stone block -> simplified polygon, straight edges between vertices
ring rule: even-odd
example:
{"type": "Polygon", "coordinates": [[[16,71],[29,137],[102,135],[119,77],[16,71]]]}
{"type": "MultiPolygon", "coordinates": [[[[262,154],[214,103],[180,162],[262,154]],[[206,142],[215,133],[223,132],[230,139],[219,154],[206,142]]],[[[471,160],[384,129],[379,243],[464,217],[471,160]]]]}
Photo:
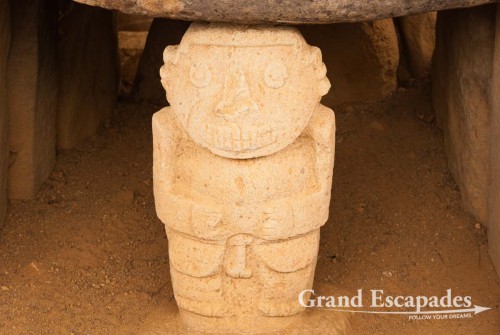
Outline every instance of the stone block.
{"type": "Polygon", "coordinates": [[[490,101],[495,30],[495,4],[476,8],[447,11],[438,13],[436,32],[436,47],[432,67],[433,89],[432,87],[433,103],[439,125],[443,128],[445,147],[451,172],[460,189],[464,207],[475,216],[478,221],[486,225],[488,221],[488,193],[490,162],[490,118],[491,106],[490,101]]]}
{"type": "Polygon", "coordinates": [[[435,36],[436,12],[427,13],[418,15],[408,16],[398,18],[399,24],[401,28],[403,44],[409,64],[409,69],[412,75],[417,78],[428,76],[430,72],[432,57],[435,46],[435,36]]]}
{"type": "Polygon", "coordinates": [[[7,64],[11,34],[10,17],[10,10],[8,1],[0,1],[0,226],[2,225],[7,209],[7,175],[9,158],[8,143],[8,110],[6,76],[7,64]]]}
{"type": "Polygon", "coordinates": [[[64,13],[59,22],[58,61],[58,77],[59,99],[57,114],[57,148],[62,149],[70,149],[83,140],[96,133],[99,128],[109,117],[116,104],[119,87],[119,78],[118,40],[114,13],[105,9],[78,4],[70,1],[61,6],[64,13]]]}
{"type": "Polygon", "coordinates": [[[9,122],[9,139],[10,159],[8,179],[8,194],[11,199],[28,199],[34,196],[42,184],[49,175],[55,163],[56,149],[55,145],[56,137],[55,126],[56,120],[57,98],[56,47],[58,11],[57,2],[49,0],[9,0],[11,11],[12,33],[11,46],[7,70],[9,122]]]}
{"type": "Polygon", "coordinates": [[[490,166],[491,170],[490,176],[489,197],[489,213],[488,236],[489,251],[490,257],[499,277],[500,275],[500,5],[497,5],[497,9],[495,27],[495,43],[493,69],[493,79],[491,95],[492,99],[491,128],[491,142],[490,152],[491,162],[490,166]]]}

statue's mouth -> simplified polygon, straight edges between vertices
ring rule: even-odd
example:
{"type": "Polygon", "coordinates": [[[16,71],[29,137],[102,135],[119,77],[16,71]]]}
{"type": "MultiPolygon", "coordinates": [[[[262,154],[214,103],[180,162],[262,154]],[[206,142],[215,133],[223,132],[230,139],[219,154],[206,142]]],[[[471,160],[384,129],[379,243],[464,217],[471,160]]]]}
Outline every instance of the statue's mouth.
{"type": "Polygon", "coordinates": [[[206,127],[207,135],[206,139],[209,144],[220,150],[238,152],[254,150],[259,149],[277,142],[279,138],[283,136],[283,131],[275,129],[270,125],[255,126],[249,125],[244,126],[234,125],[223,125],[212,123],[208,123],[206,127]]]}

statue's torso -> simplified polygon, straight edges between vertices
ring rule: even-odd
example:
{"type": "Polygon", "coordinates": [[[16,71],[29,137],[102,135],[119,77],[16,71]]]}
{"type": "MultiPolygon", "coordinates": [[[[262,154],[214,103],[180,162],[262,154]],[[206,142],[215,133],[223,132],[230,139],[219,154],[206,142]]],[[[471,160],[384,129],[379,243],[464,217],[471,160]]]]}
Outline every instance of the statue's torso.
{"type": "Polygon", "coordinates": [[[315,168],[315,151],[312,140],[302,135],[296,141],[286,148],[272,155],[251,159],[230,159],[218,156],[188,139],[182,139],[176,150],[174,186],[175,193],[196,198],[208,197],[214,199],[219,205],[234,206],[253,206],[265,205],[266,202],[282,198],[305,196],[316,191],[318,186],[315,168]]]}
{"type": "MultiPolygon", "coordinates": [[[[176,153],[174,161],[174,175],[173,192],[182,197],[190,199],[198,204],[212,204],[222,215],[222,223],[218,228],[207,226],[199,216],[192,214],[191,222],[197,237],[211,235],[216,240],[223,241],[229,236],[237,234],[248,234],[254,237],[261,237],[263,222],[277,211],[287,211],[285,207],[296,208],[300,206],[301,200],[320,190],[316,173],[315,145],[310,137],[302,136],[286,148],[274,154],[252,159],[230,159],[216,155],[192,141],[188,136],[182,136],[176,146],[176,153]],[[284,200],[287,204],[279,204],[279,200],[284,200]]],[[[281,217],[279,225],[289,224],[281,220],[292,222],[292,212],[281,217]]]]}

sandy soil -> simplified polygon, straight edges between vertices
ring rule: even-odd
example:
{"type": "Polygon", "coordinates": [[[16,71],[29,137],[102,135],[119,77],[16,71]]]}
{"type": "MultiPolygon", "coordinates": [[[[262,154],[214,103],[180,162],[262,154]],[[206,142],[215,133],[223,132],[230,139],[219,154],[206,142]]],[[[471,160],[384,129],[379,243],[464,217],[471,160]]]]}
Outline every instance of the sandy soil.
{"type": "MultiPolygon", "coordinates": [[[[11,201],[7,222],[0,232],[0,334],[139,334],[152,315],[172,315],[175,311],[168,267],[167,241],[162,224],[156,217],[151,186],[151,114],[160,107],[121,103],[109,125],[98,135],[71,151],[59,153],[56,168],[36,199],[25,202],[11,201]]],[[[390,295],[442,295],[450,287],[454,294],[471,296],[475,304],[494,308],[470,319],[430,321],[415,321],[403,316],[356,315],[351,318],[352,334],[500,334],[500,285],[488,258],[486,232],[462,208],[458,190],[447,169],[440,130],[434,124],[428,96],[428,86],[424,84],[408,90],[401,90],[386,102],[370,105],[342,106],[336,108],[338,129],[336,161],[330,219],[323,229],[316,278],[317,285],[328,286],[331,296],[343,291],[353,295],[357,289],[382,289],[390,295]]]]}

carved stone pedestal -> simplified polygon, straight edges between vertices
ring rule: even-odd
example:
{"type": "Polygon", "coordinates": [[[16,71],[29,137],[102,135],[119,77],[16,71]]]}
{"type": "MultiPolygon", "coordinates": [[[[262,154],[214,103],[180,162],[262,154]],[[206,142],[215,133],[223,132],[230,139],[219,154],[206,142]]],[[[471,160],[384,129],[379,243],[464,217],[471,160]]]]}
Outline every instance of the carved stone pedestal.
{"type": "Polygon", "coordinates": [[[169,244],[170,268],[175,297],[184,324],[197,331],[250,333],[268,332],[287,327],[303,309],[298,302],[299,292],[312,287],[319,242],[319,228],[327,221],[333,172],[335,123],[333,112],[319,103],[330,87],[319,49],[308,45],[295,28],[260,26],[240,26],[194,23],[188,30],[179,45],[166,47],[161,75],[170,105],[153,116],[154,155],[154,191],[158,216],[165,223],[169,244]]]}

